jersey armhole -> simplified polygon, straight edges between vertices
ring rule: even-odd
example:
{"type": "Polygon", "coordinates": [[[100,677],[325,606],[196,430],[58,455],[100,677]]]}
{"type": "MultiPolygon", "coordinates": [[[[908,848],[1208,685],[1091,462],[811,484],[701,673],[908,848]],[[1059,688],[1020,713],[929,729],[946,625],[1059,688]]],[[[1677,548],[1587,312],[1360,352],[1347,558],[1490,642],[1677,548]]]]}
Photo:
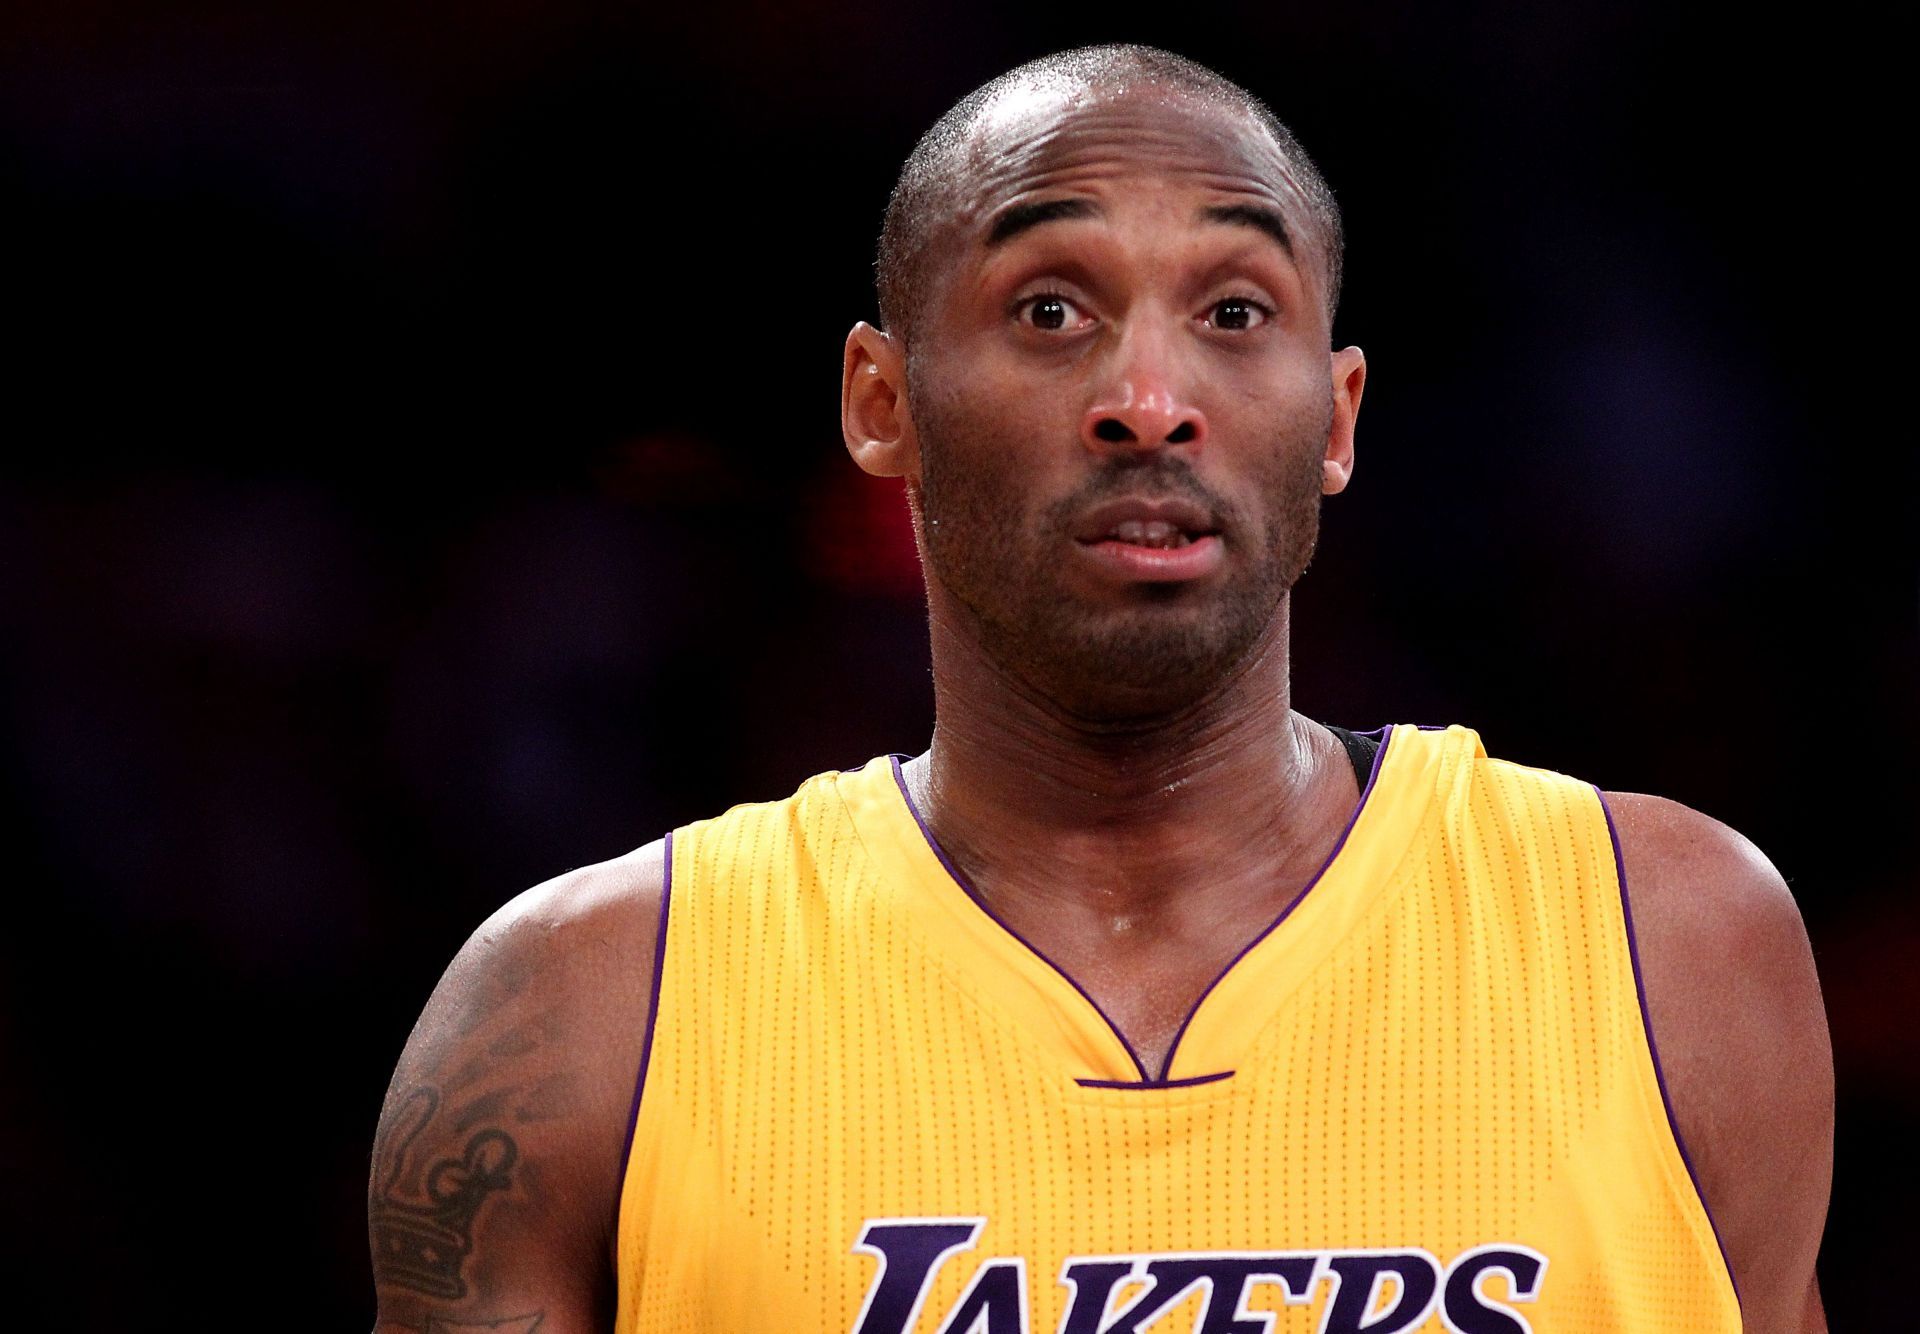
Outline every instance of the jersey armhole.
{"type": "Polygon", "coordinates": [[[633,1150],[653,1048],[662,995],[673,883],[674,836],[670,831],[663,840],[663,879],[647,1017],[639,1063],[620,1157],[616,1167],[620,1184],[616,1192],[612,1236],[614,1240],[616,1275],[620,1273],[618,1252],[622,1229],[626,1193],[632,1170],[633,1150]]]}
{"type": "Polygon", "coordinates": [[[1738,1309],[1744,1322],[1744,1305],[1721,1232],[1705,1194],[1675,1114],[1649,1010],[1625,866],[1616,822],[1604,792],[1595,785],[1592,789],[1601,809],[1609,837],[1641,1028],[1670,1138],[1713,1239],[1738,1309]]]}

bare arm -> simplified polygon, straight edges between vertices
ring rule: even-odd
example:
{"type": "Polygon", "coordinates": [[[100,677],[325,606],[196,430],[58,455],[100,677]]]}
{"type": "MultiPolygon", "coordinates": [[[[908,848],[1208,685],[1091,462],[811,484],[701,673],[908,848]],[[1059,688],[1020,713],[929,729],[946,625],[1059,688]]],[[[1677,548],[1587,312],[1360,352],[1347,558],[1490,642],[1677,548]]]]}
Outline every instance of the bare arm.
{"type": "Polygon", "coordinates": [[[369,1192],[369,1227],[378,1302],[376,1334],[445,1334],[481,1330],[510,1334],[587,1334],[612,1328],[612,1248],[627,1119],[647,1021],[664,865],[658,843],[613,861],[571,873],[519,896],[482,925],[450,965],[411,1035],[389,1088],[374,1149],[369,1192]]]}
{"type": "Polygon", "coordinates": [[[1650,1016],[1677,1122],[1739,1288],[1746,1327],[1758,1334],[1803,1334],[1827,1329],[1813,1272],[1830,1190],[1833,1134],[1833,1075],[1828,1031],[1810,947],[1796,906],[1781,876],[1752,844],[1724,825],[1674,802],[1636,794],[1608,794],[1616,816],[1650,1016]]]}

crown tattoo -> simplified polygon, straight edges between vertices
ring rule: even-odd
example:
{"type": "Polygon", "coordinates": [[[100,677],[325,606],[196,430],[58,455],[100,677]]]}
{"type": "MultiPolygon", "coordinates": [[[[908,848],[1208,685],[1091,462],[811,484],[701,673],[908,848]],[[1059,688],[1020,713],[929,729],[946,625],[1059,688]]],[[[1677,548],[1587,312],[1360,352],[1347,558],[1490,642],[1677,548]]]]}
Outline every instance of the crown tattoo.
{"type": "Polygon", "coordinates": [[[435,1161],[424,1173],[425,1200],[401,1198],[398,1184],[414,1141],[438,1108],[439,1097],[431,1088],[421,1088],[408,1100],[408,1109],[418,1108],[410,1127],[389,1160],[389,1169],[371,1209],[376,1282],[392,1284],[431,1296],[452,1299],[468,1293],[461,1266],[472,1249],[473,1223],[488,1196],[509,1188],[519,1149],[503,1130],[483,1129],[468,1139],[460,1155],[435,1161]]]}
{"type": "Polygon", "coordinates": [[[496,1321],[454,1322],[437,1315],[429,1315],[424,1334],[534,1334],[544,1322],[544,1311],[523,1316],[511,1317],[496,1321]]]}

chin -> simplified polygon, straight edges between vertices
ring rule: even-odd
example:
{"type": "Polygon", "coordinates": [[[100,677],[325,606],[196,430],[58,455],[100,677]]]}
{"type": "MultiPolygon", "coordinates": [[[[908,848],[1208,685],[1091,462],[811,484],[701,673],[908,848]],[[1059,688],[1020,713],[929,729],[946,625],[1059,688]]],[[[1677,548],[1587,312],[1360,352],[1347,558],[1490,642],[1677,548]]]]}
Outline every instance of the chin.
{"type": "Polygon", "coordinates": [[[1002,660],[1044,697],[1068,715],[1091,723],[1118,724],[1165,717],[1185,710],[1211,696],[1239,670],[1274,621],[1274,615],[1222,619],[1219,607],[1130,609],[1119,616],[1087,616],[1074,626],[1056,612],[1044,625],[1019,636],[1019,648],[1002,660]]]}

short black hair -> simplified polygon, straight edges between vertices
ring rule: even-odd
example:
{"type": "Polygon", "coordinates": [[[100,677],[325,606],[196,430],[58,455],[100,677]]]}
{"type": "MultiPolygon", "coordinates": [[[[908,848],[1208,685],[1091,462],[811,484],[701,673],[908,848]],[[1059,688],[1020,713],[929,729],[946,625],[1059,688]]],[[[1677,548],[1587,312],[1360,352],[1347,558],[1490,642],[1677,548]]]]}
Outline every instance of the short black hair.
{"type": "Polygon", "coordinates": [[[1154,82],[1251,116],[1273,136],[1303,196],[1325,257],[1327,310],[1330,321],[1338,301],[1343,267],[1343,233],[1338,207],[1321,174],[1286,125],[1259,98],[1217,72],[1177,54],[1135,43],[1080,47],[1030,61],[975,89],[950,108],[920,139],[904,163],[885,212],[876,261],[876,283],[881,327],[910,337],[932,286],[929,251],[936,227],[955,208],[954,188],[964,177],[963,156],[982,112],[1004,92],[1036,84],[1064,84],[1096,89],[1124,82],[1154,82]]]}

